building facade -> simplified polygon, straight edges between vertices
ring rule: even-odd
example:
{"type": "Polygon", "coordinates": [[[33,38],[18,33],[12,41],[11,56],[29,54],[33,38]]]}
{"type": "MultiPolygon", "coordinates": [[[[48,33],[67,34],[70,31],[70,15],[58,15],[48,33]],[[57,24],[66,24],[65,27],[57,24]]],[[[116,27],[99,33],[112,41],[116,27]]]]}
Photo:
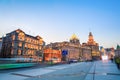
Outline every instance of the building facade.
{"type": "Polygon", "coordinates": [[[91,61],[92,60],[92,56],[91,52],[92,52],[90,47],[85,45],[87,44],[85,43],[83,43],[81,48],[82,52],[81,50],[82,58],[81,56],[83,62],[84,61],[91,61]]]}
{"type": "Polygon", "coordinates": [[[61,50],[54,49],[50,48],[45,48],[44,51],[44,61],[49,62],[57,63],[61,62],[61,58],[62,58],[61,54],[61,50]]]}
{"type": "Polygon", "coordinates": [[[115,51],[115,56],[118,57],[119,56],[120,58],[120,46],[118,44],[115,51]]]}
{"type": "Polygon", "coordinates": [[[105,48],[105,51],[108,56],[109,59],[113,59],[115,55],[115,51],[114,48],[105,48]]]}
{"type": "Polygon", "coordinates": [[[61,57],[62,55],[61,60],[64,61],[68,61],[73,59],[78,60],[80,59],[81,55],[81,46],[79,40],[75,34],[74,33],[70,39],[70,41],[57,42],[48,44],[47,47],[49,47],[53,49],[61,50],[61,57]],[[67,54],[65,55],[62,54],[62,51],[67,51],[67,54]]]}
{"type": "Polygon", "coordinates": [[[86,46],[90,48],[91,50],[91,55],[93,60],[98,59],[100,59],[99,44],[94,41],[94,38],[91,32],[89,34],[87,43],[84,44],[84,46],[86,46]]]}
{"type": "Polygon", "coordinates": [[[5,35],[7,36],[3,37],[3,42],[0,56],[3,57],[29,57],[33,58],[38,57],[42,58],[43,52],[43,47],[45,44],[45,43],[41,37],[40,36],[36,36],[36,37],[26,34],[26,33],[19,29],[16,30],[7,34],[5,35]]]}
{"type": "Polygon", "coordinates": [[[2,38],[0,38],[0,54],[1,54],[2,42],[2,38]]]}

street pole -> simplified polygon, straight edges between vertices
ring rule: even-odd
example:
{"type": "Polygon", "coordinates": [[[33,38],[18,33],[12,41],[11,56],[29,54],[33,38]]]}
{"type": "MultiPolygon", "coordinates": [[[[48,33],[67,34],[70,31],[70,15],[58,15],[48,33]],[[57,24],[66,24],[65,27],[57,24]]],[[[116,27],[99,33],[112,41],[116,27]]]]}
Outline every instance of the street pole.
{"type": "Polygon", "coordinates": [[[92,55],[92,46],[90,46],[91,52],[91,60],[93,60],[92,55]]]}
{"type": "Polygon", "coordinates": [[[67,52],[68,50],[68,62],[70,65],[69,56],[70,58],[69,50],[68,48],[67,52]]]}
{"type": "Polygon", "coordinates": [[[51,49],[51,59],[50,60],[52,66],[52,47],[51,49]]]}
{"type": "Polygon", "coordinates": [[[93,76],[93,80],[95,80],[96,68],[96,64],[95,62],[94,69],[93,76]]]}
{"type": "Polygon", "coordinates": [[[79,61],[81,61],[81,57],[82,55],[80,47],[79,48],[79,61]]]}
{"type": "Polygon", "coordinates": [[[52,42],[51,44],[51,66],[52,64],[52,42]]]}

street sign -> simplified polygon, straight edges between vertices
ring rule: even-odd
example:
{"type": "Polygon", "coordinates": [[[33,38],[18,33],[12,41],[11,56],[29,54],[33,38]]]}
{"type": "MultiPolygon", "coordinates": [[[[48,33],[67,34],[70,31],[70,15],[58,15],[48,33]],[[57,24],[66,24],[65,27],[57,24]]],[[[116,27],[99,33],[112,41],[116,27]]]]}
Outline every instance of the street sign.
{"type": "Polygon", "coordinates": [[[62,53],[63,57],[64,56],[68,54],[68,50],[63,50],[62,53]]]}

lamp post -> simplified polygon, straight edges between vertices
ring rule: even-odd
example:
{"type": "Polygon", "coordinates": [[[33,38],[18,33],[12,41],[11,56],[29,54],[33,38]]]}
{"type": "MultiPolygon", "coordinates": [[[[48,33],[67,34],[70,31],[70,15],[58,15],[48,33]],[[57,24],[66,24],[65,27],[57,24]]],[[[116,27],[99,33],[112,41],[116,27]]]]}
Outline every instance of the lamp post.
{"type": "Polygon", "coordinates": [[[52,64],[52,43],[49,44],[51,44],[50,49],[51,47],[51,56],[50,60],[51,66],[52,64]]]}
{"type": "Polygon", "coordinates": [[[67,49],[68,55],[68,62],[70,65],[70,49],[69,48],[67,49]]]}
{"type": "Polygon", "coordinates": [[[81,46],[79,49],[79,61],[82,61],[83,55],[83,48],[81,46]]]}
{"type": "Polygon", "coordinates": [[[92,45],[90,45],[91,53],[91,60],[93,60],[92,53],[92,45]]]}

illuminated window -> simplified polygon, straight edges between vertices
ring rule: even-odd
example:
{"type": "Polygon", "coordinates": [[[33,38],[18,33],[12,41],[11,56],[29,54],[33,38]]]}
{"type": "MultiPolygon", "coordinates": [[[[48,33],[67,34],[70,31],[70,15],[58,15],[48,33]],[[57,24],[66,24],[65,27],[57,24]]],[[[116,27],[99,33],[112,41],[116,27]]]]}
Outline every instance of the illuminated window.
{"type": "Polygon", "coordinates": [[[18,49],[18,55],[21,55],[21,51],[22,50],[18,49]]]}
{"type": "Polygon", "coordinates": [[[36,45],[36,41],[35,39],[35,43],[36,45]]]}
{"type": "Polygon", "coordinates": [[[27,36],[26,41],[27,42],[29,42],[29,38],[27,36]]]}
{"type": "Polygon", "coordinates": [[[30,48],[30,44],[28,44],[28,48],[30,48]]]}
{"type": "Polygon", "coordinates": [[[40,42],[41,46],[43,44],[43,40],[41,38],[40,42]]]}
{"type": "Polygon", "coordinates": [[[39,41],[36,41],[36,44],[39,44],[39,41]]]}
{"type": "Polygon", "coordinates": [[[25,48],[27,48],[27,42],[25,45],[25,48]]]}
{"type": "Polygon", "coordinates": [[[40,45],[39,49],[41,50],[42,48],[40,45]]]}
{"type": "Polygon", "coordinates": [[[13,48],[11,51],[11,54],[13,54],[13,48]]]}
{"type": "Polygon", "coordinates": [[[32,45],[30,43],[30,48],[32,48],[32,45]]]}
{"type": "Polygon", "coordinates": [[[13,35],[12,38],[12,40],[15,40],[15,35],[13,35]]]}
{"type": "Polygon", "coordinates": [[[33,48],[33,45],[31,43],[31,48],[33,48]]]}
{"type": "Polygon", "coordinates": [[[12,42],[12,46],[14,46],[14,42],[12,42]]]}
{"type": "Polygon", "coordinates": [[[35,49],[38,49],[38,46],[35,46],[35,49]]]}
{"type": "Polygon", "coordinates": [[[19,42],[18,46],[19,44],[19,47],[22,47],[22,42],[19,42]]]}
{"type": "Polygon", "coordinates": [[[19,32],[18,39],[23,41],[25,38],[25,37],[24,33],[21,32],[20,34],[19,32]]]}
{"type": "Polygon", "coordinates": [[[29,37],[29,41],[31,44],[31,39],[29,37]]]}
{"type": "Polygon", "coordinates": [[[32,43],[36,44],[35,43],[35,41],[34,39],[32,43]]]}

